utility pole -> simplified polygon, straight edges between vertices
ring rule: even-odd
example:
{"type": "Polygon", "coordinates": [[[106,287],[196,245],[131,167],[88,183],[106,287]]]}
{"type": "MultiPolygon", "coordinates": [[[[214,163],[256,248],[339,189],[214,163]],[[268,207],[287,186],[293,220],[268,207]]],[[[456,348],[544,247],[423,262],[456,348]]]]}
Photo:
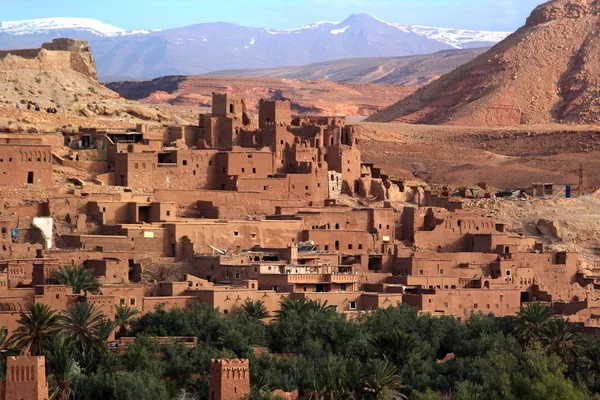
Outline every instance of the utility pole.
{"type": "Polygon", "coordinates": [[[584,168],[582,163],[581,162],[579,169],[579,196],[581,196],[583,195],[584,185],[584,168]]]}

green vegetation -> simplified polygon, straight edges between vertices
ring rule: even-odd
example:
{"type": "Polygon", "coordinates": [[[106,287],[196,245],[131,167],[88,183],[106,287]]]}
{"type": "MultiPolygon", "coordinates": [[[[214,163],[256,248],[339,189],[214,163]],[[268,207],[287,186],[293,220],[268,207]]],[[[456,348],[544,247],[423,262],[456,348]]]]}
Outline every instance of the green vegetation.
{"type": "Polygon", "coordinates": [[[42,306],[33,306],[30,318],[21,317],[20,333],[4,347],[9,350],[11,343],[43,350],[48,358],[49,379],[54,399],[145,399],[208,398],[210,359],[215,358],[250,358],[252,390],[249,399],[269,399],[273,389],[296,390],[313,399],[530,399],[579,399],[600,398],[600,339],[577,335],[565,321],[551,318],[551,312],[546,306],[534,303],[523,309],[516,319],[509,320],[481,314],[473,314],[462,319],[421,315],[412,307],[400,305],[350,317],[334,312],[326,305],[303,300],[284,300],[282,308],[269,323],[265,323],[266,310],[261,302],[246,302],[239,312],[225,318],[208,306],[200,304],[185,309],[158,310],[137,318],[134,310],[123,307],[117,311],[119,330],[139,338],[124,354],[113,353],[101,344],[112,327],[96,309],[83,303],[75,303],[62,315],[56,316],[42,306]],[[198,347],[191,349],[180,343],[160,346],[151,336],[193,336],[198,338],[198,347]],[[254,354],[254,346],[266,347],[278,357],[264,353],[258,359],[254,354]]]}
{"type": "Polygon", "coordinates": [[[75,294],[81,294],[81,292],[96,294],[98,294],[100,290],[100,284],[97,278],[83,265],[65,265],[57,271],[53,273],[50,280],[58,284],[70,286],[72,287],[75,294]]]}

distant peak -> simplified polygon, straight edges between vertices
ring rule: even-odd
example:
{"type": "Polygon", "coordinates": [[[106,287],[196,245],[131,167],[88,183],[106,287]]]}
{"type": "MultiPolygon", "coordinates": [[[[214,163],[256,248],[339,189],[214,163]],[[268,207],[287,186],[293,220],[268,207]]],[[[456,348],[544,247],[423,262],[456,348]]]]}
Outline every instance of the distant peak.
{"type": "Polygon", "coordinates": [[[14,35],[26,35],[52,31],[65,30],[82,30],[90,32],[100,36],[113,36],[140,33],[145,33],[148,31],[129,31],[103,22],[95,19],[85,18],[61,17],[45,18],[0,22],[0,33],[4,33],[14,35]]]}

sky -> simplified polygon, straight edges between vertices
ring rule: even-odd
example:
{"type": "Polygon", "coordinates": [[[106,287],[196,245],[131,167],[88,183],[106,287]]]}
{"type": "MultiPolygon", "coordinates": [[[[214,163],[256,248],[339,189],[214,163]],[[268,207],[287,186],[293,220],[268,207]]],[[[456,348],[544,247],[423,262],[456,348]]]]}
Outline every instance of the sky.
{"type": "Polygon", "coordinates": [[[353,13],[366,13],[387,21],[411,25],[424,25],[479,30],[512,31],[521,26],[533,8],[545,1],[539,0],[0,0],[0,21],[17,20],[51,17],[81,17],[97,19],[124,29],[166,29],[206,22],[224,21],[254,27],[281,29],[300,27],[318,21],[341,21],[353,13]]]}

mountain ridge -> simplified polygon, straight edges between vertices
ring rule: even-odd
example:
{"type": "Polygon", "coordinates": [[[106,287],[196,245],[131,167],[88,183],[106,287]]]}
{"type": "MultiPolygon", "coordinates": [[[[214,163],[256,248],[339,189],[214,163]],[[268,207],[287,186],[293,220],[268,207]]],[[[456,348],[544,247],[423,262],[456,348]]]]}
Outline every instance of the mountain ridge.
{"type": "Polygon", "coordinates": [[[448,28],[435,28],[395,24],[364,14],[353,14],[341,22],[320,22],[293,29],[282,30],[262,28],[253,28],[222,22],[197,24],[184,27],[154,31],[128,31],[96,20],[59,18],[50,19],[1,22],[0,27],[0,47],[5,50],[20,48],[35,47],[56,37],[69,37],[88,41],[94,50],[100,78],[104,81],[115,79],[148,79],[166,75],[197,75],[225,69],[265,68],[308,64],[339,59],[362,57],[403,56],[434,53],[441,50],[492,46],[509,32],[472,31],[448,28]]]}
{"type": "Polygon", "coordinates": [[[401,122],[427,124],[448,124],[495,127],[526,124],[565,123],[600,123],[600,104],[596,89],[600,84],[600,39],[600,0],[553,0],[536,7],[524,26],[488,51],[389,107],[368,118],[371,122],[401,122]]]}

